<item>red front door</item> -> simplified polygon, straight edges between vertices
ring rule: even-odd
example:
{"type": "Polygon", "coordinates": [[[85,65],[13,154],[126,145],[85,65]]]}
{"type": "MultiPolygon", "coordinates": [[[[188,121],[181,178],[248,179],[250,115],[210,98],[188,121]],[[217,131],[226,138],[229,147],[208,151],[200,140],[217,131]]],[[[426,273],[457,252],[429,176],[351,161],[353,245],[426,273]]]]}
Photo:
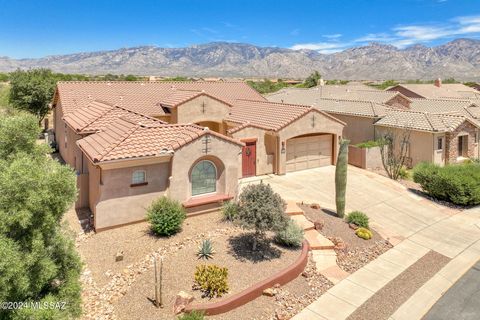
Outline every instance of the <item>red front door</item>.
{"type": "Polygon", "coordinates": [[[255,176],[256,174],[256,142],[246,142],[246,144],[242,149],[242,173],[243,177],[255,176]]]}

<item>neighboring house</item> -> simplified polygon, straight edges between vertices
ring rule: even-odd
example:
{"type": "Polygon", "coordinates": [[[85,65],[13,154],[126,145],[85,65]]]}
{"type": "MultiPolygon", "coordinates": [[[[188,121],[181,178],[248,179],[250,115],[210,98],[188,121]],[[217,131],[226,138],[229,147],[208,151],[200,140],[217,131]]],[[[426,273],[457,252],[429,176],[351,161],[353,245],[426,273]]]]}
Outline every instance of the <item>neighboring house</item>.
{"type": "Polygon", "coordinates": [[[165,195],[181,202],[189,213],[199,213],[218,208],[219,203],[236,196],[238,178],[269,173],[282,174],[293,171],[334,164],[339,141],[345,124],[332,116],[312,107],[269,102],[243,82],[59,82],[53,103],[55,137],[59,151],[64,160],[76,170],[78,178],[79,196],[75,207],[89,207],[94,217],[96,231],[144,220],[145,210],[154,198],[165,195]]]}
{"type": "Polygon", "coordinates": [[[394,107],[408,109],[412,100],[400,93],[391,91],[382,91],[365,85],[357,84],[353,85],[330,85],[318,86],[310,89],[294,88],[285,88],[271,94],[266,95],[266,98],[270,101],[289,103],[295,103],[305,105],[310,105],[314,106],[318,103],[319,99],[336,99],[372,102],[379,104],[383,104],[394,107]]]}
{"type": "Polygon", "coordinates": [[[434,114],[422,112],[395,110],[390,110],[385,116],[374,124],[377,130],[378,136],[392,135],[396,137],[396,144],[400,144],[404,136],[408,136],[407,154],[409,166],[413,166],[423,161],[432,162],[440,165],[462,161],[468,158],[478,158],[478,135],[479,125],[470,119],[460,115],[448,114],[434,114]]]}
{"type": "Polygon", "coordinates": [[[385,91],[397,92],[401,93],[405,96],[411,98],[434,99],[439,98],[476,99],[480,99],[480,92],[468,86],[461,84],[442,84],[441,79],[437,79],[434,84],[400,84],[389,88],[385,91]]]}

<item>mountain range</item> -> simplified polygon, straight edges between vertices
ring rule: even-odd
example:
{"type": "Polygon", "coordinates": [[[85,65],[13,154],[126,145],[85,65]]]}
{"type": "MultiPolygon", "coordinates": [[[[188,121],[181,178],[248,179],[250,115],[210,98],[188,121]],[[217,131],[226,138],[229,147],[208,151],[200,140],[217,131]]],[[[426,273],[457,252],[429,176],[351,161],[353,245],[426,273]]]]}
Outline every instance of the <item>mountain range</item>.
{"type": "Polygon", "coordinates": [[[416,45],[401,50],[391,45],[376,43],[350,48],[340,52],[329,54],[322,54],[313,50],[296,50],[274,47],[261,47],[249,44],[220,42],[215,42],[183,48],[164,48],[153,46],[145,46],[112,50],[49,56],[36,59],[15,59],[7,57],[0,57],[0,71],[10,71],[20,68],[24,69],[42,67],[65,73],[102,74],[106,73],[167,76],[232,77],[260,77],[303,78],[316,69],[327,79],[371,80],[392,79],[428,79],[453,77],[458,80],[480,80],[480,40],[468,39],[457,39],[442,45],[431,47],[416,45]]]}

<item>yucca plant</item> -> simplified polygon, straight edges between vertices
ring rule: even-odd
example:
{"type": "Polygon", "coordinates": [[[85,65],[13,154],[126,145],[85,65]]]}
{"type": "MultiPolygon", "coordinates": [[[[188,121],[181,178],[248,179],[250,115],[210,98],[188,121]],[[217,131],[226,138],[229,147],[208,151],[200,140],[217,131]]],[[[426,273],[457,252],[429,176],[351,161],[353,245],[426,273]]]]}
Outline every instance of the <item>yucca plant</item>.
{"type": "Polygon", "coordinates": [[[197,252],[198,259],[208,260],[209,259],[213,259],[213,254],[215,253],[213,249],[213,246],[211,240],[207,239],[205,239],[199,247],[198,254],[197,252]]]}

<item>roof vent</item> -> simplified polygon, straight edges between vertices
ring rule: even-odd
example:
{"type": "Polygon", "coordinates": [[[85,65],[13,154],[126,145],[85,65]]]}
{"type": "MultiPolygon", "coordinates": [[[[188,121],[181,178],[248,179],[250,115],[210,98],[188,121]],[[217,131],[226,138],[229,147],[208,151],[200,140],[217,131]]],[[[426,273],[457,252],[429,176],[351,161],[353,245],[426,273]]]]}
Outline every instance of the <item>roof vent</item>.
{"type": "Polygon", "coordinates": [[[210,130],[209,127],[204,127],[203,131],[204,130],[205,131],[209,131],[210,130]]]}

